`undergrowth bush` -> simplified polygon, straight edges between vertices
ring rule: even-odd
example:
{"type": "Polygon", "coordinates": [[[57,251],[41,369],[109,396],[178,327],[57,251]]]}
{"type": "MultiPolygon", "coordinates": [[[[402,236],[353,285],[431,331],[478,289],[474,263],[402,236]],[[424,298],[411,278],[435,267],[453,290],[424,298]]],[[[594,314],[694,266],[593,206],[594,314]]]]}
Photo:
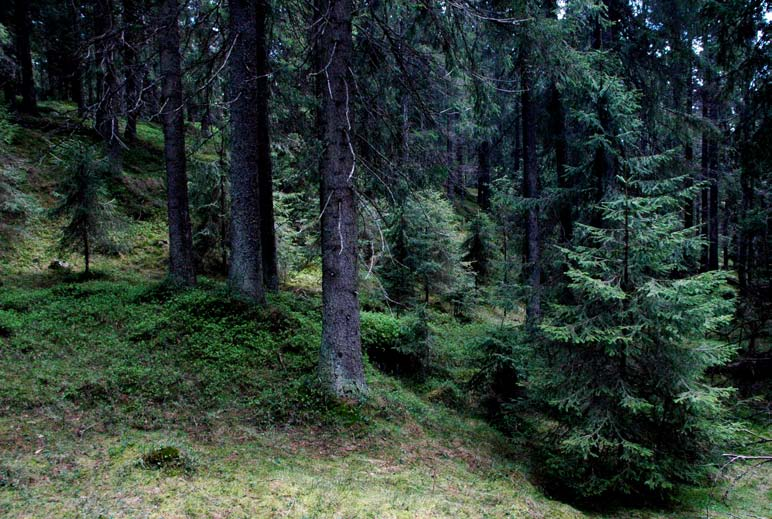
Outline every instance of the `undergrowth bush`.
{"type": "Polygon", "coordinates": [[[430,355],[428,331],[426,327],[425,318],[418,314],[409,314],[405,316],[399,317],[383,313],[369,312],[361,312],[361,326],[362,345],[371,362],[382,370],[393,374],[420,378],[426,375],[429,365],[430,355]]]}

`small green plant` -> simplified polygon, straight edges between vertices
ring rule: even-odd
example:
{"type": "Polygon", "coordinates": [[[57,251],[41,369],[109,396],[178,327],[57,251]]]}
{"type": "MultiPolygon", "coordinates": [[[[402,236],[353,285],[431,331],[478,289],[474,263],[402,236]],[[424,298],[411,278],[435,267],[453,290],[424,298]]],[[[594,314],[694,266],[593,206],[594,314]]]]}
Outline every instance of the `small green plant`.
{"type": "Polygon", "coordinates": [[[4,147],[12,145],[19,131],[19,126],[17,125],[11,120],[10,115],[6,107],[2,104],[0,104],[0,150],[4,147]]]}
{"type": "Polygon", "coordinates": [[[361,316],[362,326],[362,346],[367,353],[371,362],[384,371],[395,374],[409,376],[423,377],[428,369],[429,357],[429,340],[425,317],[420,313],[398,317],[383,313],[371,312],[362,312],[361,316]]]}
{"type": "Polygon", "coordinates": [[[190,202],[193,236],[193,244],[198,268],[202,271],[224,272],[227,270],[230,206],[227,172],[223,161],[207,161],[197,160],[191,162],[190,175],[190,202]]]}
{"type": "Polygon", "coordinates": [[[153,470],[161,470],[170,474],[180,474],[192,472],[195,468],[192,459],[184,452],[179,448],[175,446],[166,445],[151,450],[143,455],[141,459],[141,466],[153,470]]]}
{"type": "Polygon", "coordinates": [[[78,250],[83,253],[86,274],[90,273],[90,262],[93,252],[110,253],[118,253],[122,248],[117,236],[123,222],[117,215],[114,202],[108,198],[106,186],[106,176],[109,172],[108,161],[99,155],[95,147],[73,139],[62,144],[55,150],[55,159],[62,176],[56,190],[57,202],[51,213],[52,218],[66,218],[59,244],[61,251],[78,250]]]}

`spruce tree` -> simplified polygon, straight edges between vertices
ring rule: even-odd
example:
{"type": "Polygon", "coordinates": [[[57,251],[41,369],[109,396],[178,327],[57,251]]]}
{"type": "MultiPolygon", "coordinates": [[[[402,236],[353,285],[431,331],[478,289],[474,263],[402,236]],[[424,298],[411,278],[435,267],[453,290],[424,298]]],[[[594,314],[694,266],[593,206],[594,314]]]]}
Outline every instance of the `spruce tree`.
{"type": "Polygon", "coordinates": [[[553,419],[544,445],[544,471],[555,487],[576,497],[587,498],[608,494],[666,496],[678,483],[693,483],[705,476],[710,458],[728,430],[721,422],[722,400],[731,390],[710,386],[703,377],[708,368],[727,362],[734,348],[712,337],[730,319],[733,305],[723,274],[714,271],[685,277],[686,265],[699,255],[702,242],[683,226],[682,207],[694,194],[694,189],[683,189],[684,177],[670,174],[676,157],[674,152],[642,157],[636,150],[637,107],[634,96],[617,79],[606,77],[603,91],[614,127],[607,127],[603,147],[620,172],[597,206],[592,225],[578,224],[574,244],[559,249],[564,256],[567,290],[548,305],[529,381],[530,395],[553,419]]]}
{"type": "Polygon", "coordinates": [[[96,252],[115,252],[119,248],[114,234],[120,223],[114,208],[114,201],[109,198],[106,186],[106,179],[110,172],[109,163],[104,157],[100,157],[95,148],[76,141],[62,143],[56,155],[61,175],[56,190],[57,202],[50,213],[53,218],[65,218],[65,223],[61,231],[59,246],[62,251],[77,250],[83,254],[84,262],[84,273],[89,275],[92,255],[96,252]]]}

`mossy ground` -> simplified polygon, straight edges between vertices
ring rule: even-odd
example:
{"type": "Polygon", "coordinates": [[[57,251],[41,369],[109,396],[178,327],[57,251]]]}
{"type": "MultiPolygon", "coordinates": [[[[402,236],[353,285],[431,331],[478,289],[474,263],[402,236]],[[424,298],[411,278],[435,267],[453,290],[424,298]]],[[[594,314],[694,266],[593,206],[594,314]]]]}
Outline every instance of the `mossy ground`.
{"type": "MultiPolygon", "coordinates": [[[[331,402],[313,383],[320,334],[318,274],[313,268],[289,275],[281,292],[271,296],[266,310],[230,299],[221,280],[202,278],[199,288],[178,292],[163,284],[165,228],[162,209],[130,224],[131,252],[121,257],[97,258],[93,277],[48,271],[47,265],[56,255],[56,224],[40,216],[0,259],[0,516],[12,518],[355,517],[514,517],[747,518],[772,516],[769,472],[751,472],[732,488],[725,483],[684,493],[670,510],[624,509],[592,515],[544,496],[531,473],[527,438],[506,438],[453,398],[453,406],[440,395],[448,384],[462,393],[475,368],[468,361],[478,341],[501,319],[482,310],[465,323],[438,312],[431,315],[433,361],[450,380],[435,376],[420,383],[402,381],[367,367],[370,398],[358,407],[331,402]],[[179,451],[182,466],[153,471],[143,461],[149,453],[169,446],[179,451]]],[[[46,207],[54,176],[43,159],[48,141],[55,140],[70,117],[67,105],[51,105],[44,124],[26,125],[3,166],[22,167],[29,172],[26,188],[46,207]]],[[[156,175],[158,128],[140,124],[141,147],[127,174],[140,178],[156,175]]],[[[78,257],[67,257],[76,269],[78,257]]]]}

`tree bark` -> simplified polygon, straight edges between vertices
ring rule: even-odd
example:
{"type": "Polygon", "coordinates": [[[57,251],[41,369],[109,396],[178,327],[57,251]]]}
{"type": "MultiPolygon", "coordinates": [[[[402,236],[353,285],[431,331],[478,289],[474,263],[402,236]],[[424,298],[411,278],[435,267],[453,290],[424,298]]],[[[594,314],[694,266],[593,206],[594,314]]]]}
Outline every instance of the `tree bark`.
{"type": "Polygon", "coordinates": [[[174,283],[191,286],[195,284],[195,278],[187,184],[184,126],[182,107],[181,60],[179,47],[178,8],[177,0],[162,0],[160,15],[161,27],[159,40],[160,46],[160,70],[162,78],[161,102],[164,133],[164,150],[167,178],[167,202],[169,233],[170,261],[170,277],[174,283]]]}
{"type": "Polygon", "coordinates": [[[27,0],[16,0],[14,12],[15,21],[14,22],[16,31],[15,40],[16,51],[21,70],[21,87],[22,101],[20,108],[22,112],[30,114],[37,114],[37,107],[30,39],[32,28],[29,10],[30,2],[27,0]]]}
{"type": "Polygon", "coordinates": [[[526,217],[525,236],[525,278],[530,291],[526,307],[526,326],[529,330],[534,331],[541,317],[541,262],[539,188],[538,168],[536,153],[536,123],[534,109],[532,73],[529,52],[525,47],[521,61],[521,99],[523,144],[522,148],[523,156],[523,195],[528,205],[526,217]]]}
{"type": "MultiPolygon", "coordinates": [[[[691,135],[687,135],[687,140],[684,146],[684,158],[687,169],[687,188],[691,188],[694,182],[693,175],[693,171],[694,149],[693,150],[691,135]]],[[[685,111],[688,118],[692,115],[693,93],[692,65],[690,59],[688,65],[688,73],[686,83],[686,92],[685,111]]],[[[684,210],[684,227],[688,229],[694,226],[694,210],[695,202],[692,196],[686,203],[684,210]]],[[[688,42],[691,43],[691,38],[688,42]]]]}
{"type": "Polygon", "coordinates": [[[231,186],[231,260],[228,279],[231,290],[235,293],[259,303],[264,303],[263,262],[261,248],[260,196],[259,175],[260,143],[257,77],[257,0],[229,0],[228,5],[231,37],[233,41],[229,63],[229,87],[231,139],[230,182],[231,186]]]}
{"type": "MultiPolygon", "coordinates": [[[[718,270],[718,237],[719,233],[718,208],[717,142],[712,133],[715,129],[711,128],[702,132],[701,176],[703,180],[707,182],[707,186],[702,190],[701,217],[701,233],[705,243],[703,251],[703,271],[718,270]]],[[[711,71],[706,69],[702,95],[702,116],[707,122],[714,123],[716,118],[716,112],[711,71]]]]}
{"type": "Polygon", "coordinates": [[[270,10],[269,0],[257,0],[256,34],[257,68],[257,105],[258,171],[260,219],[260,234],[262,250],[262,257],[263,275],[266,289],[275,292],[278,288],[278,267],[273,200],[272,166],[271,147],[269,102],[270,96],[270,84],[269,80],[271,72],[269,58],[269,45],[266,25],[270,10]]]}
{"type": "MultiPolygon", "coordinates": [[[[719,144],[716,138],[712,138],[709,149],[708,166],[708,176],[710,196],[709,209],[709,259],[708,270],[718,270],[719,266],[719,197],[718,174],[718,148],[719,144]]],[[[717,115],[716,111],[715,100],[711,100],[711,104],[709,113],[711,120],[715,121],[717,115]]]]}
{"type": "Polygon", "coordinates": [[[358,289],[356,203],[354,186],[355,160],[351,139],[350,87],[348,79],[352,50],[352,0],[317,0],[315,16],[321,25],[316,42],[317,63],[323,64],[316,77],[320,84],[316,89],[320,98],[319,128],[323,149],[320,167],[321,238],[322,244],[323,329],[319,365],[319,375],[323,385],[333,394],[339,397],[360,398],[367,393],[361,349],[358,289]]]}
{"type": "Polygon", "coordinates": [[[478,156],[477,201],[480,208],[484,211],[489,211],[490,207],[490,182],[491,178],[490,171],[490,144],[486,139],[478,145],[478,156]]]}
{"type": "Polygon", "coordinates": [[[142,78],[141,65],[137,62],[138,50],[140,45],[141,31],[141,23],[138,10],[137,0],[123,0],[124,20],[124,44],[123,48],[125,89],[126,121],[124,132],[124,139],[128,144],[132,144],[136,141],[137,121],[140,110],[141,82],[142,78]]]}
{"type": "Polygon", "coordinates": [[[79,51],[81,43],[79,22],[77,8],[73,2],[66,2],[66,8],[65,19],[69,25],[69,29],[66,34],[63,43],[64,48],[65,70],[65,95],[76,104],[79,117],[83,117],[86,112],[86,108],[83,95],[82,81],[83,71],[82,63],[83,59],[79,51]]]}
{"type": "Polygon", "coordinates": [[[565,243],[570,241],[573,235],[573,218],[572,203],[566,192],[573,187],[571,179],[567,171],[568,154],[565,121],[565,116],[559,90],[554,80],[550,86],[550,98],[548,106],[550,117],[551,134],[554,151],[557,180],[557,184],[561,191],[561,201],[559,205],[560,237],[561,242],[565,243]]]}
{"type": "Polygon", "coordinates": [[[96,0],[95,5],[94,20],[96,37],[97,81],[97,89],[98,95],[95,119],[96,130],[107,146],[111,169],[115,173],[120,172],[121,166],[121,146],[119,132],[118,116],[120,101],[118,80],[115,65],[115,54],[116,40],[114,32],[113,0],[96,0]]]}

